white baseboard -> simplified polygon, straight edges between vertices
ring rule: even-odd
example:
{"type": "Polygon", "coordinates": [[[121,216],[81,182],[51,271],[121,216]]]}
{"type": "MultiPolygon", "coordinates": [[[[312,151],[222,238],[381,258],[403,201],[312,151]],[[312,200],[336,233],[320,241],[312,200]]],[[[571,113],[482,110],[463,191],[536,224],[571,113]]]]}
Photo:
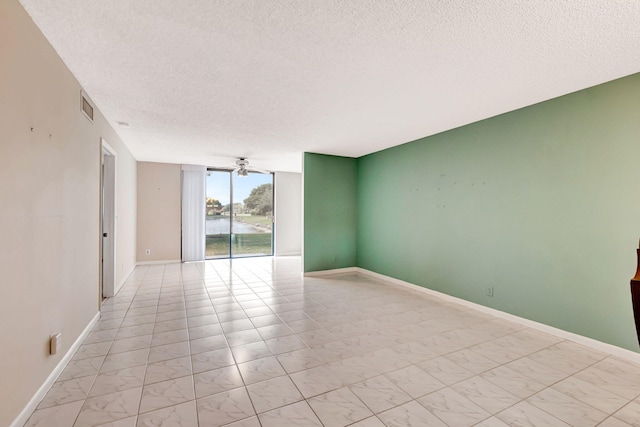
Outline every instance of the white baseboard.
{"type": "Polygon", "coordinates": [[[319,277],[331,275],[350,273],[359,273],[359,267],[348,267],[346,268],[342,268],[329,270],[325,270],[309,272],[305,272],[304,275],[306,277],[319,277]]]}
{"type": "Polygon", "coordinates": [[[136,266],[152,265],[163,264],[167,264],[180,263],[183,261],[179,260],[160,260],[158,261],[146,261],[138,262],[137,261],[136,266]]]}
{"type": "Polygon", "coordinates": [[[11,427],[22,427],[36,409],[38,405],[55,382],[73,356],[92,329],[100,317],[100,312],[98,312],[85,328],[47,378],[10,426],[11,427]]]}
{"type": "Polygon", "coordinates": [[[301,256],[301,252],[300,251],[288,252],[278,253],[277,250],[274,256],[279,257],[286,257],[301,256]]]}
{"type": "MultiPolygon", "coordinates": [[[[391,284],[408,288],[412,290],[422,292],[442,299],[448,302],[456,303],[484,313],[490,314],[496,317],[524,325],[533,329],[592,348],[596,350],[616,356],[630,361],[636,363],[640,363],[640,353],[636,352],[580,335],[508,313],[436,291],[408,282],[373,272],[369,270],[357,267],[352,267],[344,270],[354,271],[360,274],[381,280],[391,284]]],[[[324,276],[341,272],[337,270],[325,270],[327,271],[313,272],[315,276],[324,276]]]]}

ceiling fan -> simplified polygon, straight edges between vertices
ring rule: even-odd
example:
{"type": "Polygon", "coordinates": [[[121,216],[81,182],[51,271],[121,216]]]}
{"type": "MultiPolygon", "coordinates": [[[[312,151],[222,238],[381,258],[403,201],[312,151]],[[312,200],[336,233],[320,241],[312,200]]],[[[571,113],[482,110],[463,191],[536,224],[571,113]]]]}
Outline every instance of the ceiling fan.
{"type": "Polygon", "coordinates": [[[247,177],[249,172],[254,172],[258,173],[267,174],[271,173],[271,172],[249,166],[249,161],[245,158],[240,158],[235,162],[237,167],[233,169],[233,172],[237,172],[238,177],[247,177]]]}

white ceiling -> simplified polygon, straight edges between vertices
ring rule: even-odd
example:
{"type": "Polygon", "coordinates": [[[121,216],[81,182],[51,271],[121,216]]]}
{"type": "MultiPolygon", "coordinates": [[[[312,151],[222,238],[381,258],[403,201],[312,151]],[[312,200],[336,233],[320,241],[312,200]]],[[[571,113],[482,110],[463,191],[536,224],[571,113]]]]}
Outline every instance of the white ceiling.
{"type": "Polygon", "coordinates": [[[640,71],[640,2],[629,0],[120,0],[19,0],[138,160],[230,166],[237,157],[248,157],[254,167],[284,171],[300,171],[302,151],[357,157],[640,71]],[[129,122],[130,128],[118,127],[117,121],[129,122]]]}

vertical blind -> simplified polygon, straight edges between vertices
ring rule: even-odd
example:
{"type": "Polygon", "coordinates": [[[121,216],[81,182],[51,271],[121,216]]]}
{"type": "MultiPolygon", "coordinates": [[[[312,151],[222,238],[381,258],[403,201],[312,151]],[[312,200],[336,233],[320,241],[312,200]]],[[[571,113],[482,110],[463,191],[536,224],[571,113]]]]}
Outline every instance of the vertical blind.
{"type": "Polygon", "coordinates": [[[205,185],[207,168],[203,166],[182,165],[182,261],[199,261],[205,259],[205,225],[206,191],[205,185]]]}

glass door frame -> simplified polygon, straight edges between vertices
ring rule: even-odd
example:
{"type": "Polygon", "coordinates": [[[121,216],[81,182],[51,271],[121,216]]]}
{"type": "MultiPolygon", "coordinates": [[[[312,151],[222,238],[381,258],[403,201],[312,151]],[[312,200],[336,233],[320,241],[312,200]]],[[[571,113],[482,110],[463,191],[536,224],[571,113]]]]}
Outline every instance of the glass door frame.
{"type": "MultiPolygon", "coordinates": [[[[270,171],[272,188],[271,195],[272,216],[271,229],[271,254],[253,254],[237,256],[234,256],[233,245],[233,238],[234,208],[233,174],[234,170],[225,168],[213,167],[207,167],[207,172],[225,172],[229,173],[229,204],[230,208],[229,213],[229,249],[228,256],[216,256],[212,257],[206,255],[206,242],[205,245],[205,260],[224,259],[234,259],[256,257],[262,257],[273,256],[275,252],[275,173],[271,172],[270,171]]],[[[253,174],[268,175],[262,173],[249,171],[249,174],[253,174]]],[[[205,242],[207,237],[206,230],[206,224],[205,227],[205,242]]],[[[206,190],[206,182],[205,184],[205,192],[206,190]]],[[[206,214],[205,216],[205,223],[206,221],[206,214]]]]}

